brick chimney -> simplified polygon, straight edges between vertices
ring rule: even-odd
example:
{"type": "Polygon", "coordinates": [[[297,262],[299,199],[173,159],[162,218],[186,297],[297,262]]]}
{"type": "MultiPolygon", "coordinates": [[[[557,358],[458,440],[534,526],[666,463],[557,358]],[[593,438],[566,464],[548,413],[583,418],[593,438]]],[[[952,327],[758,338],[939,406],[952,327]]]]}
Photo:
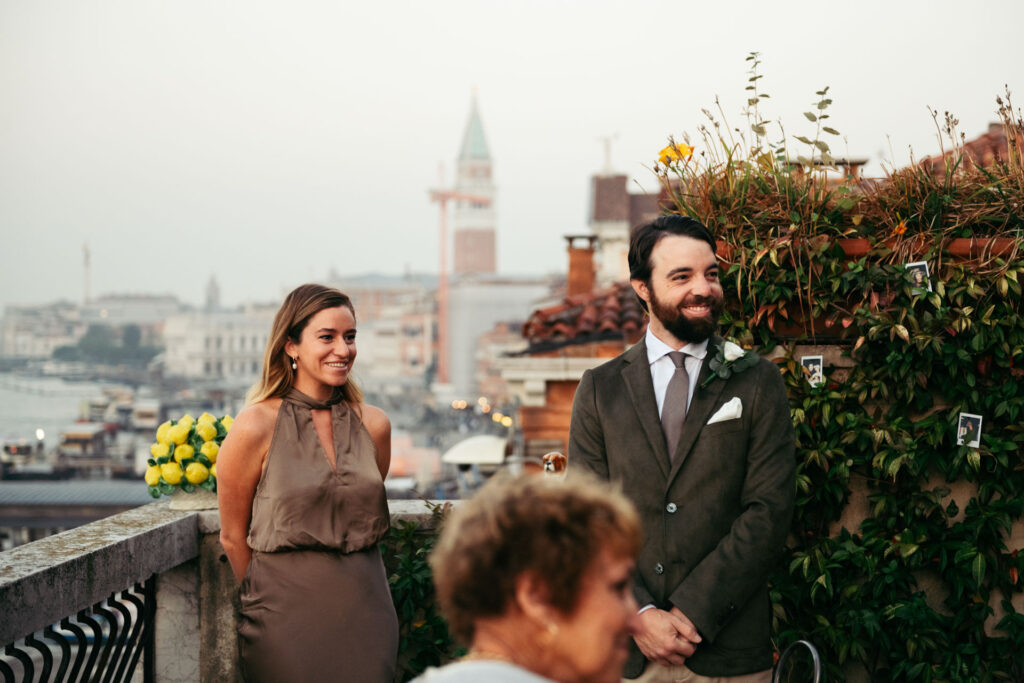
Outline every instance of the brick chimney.
{"type": "Polygon", "coordinates": [[[567,241],[569,261],[567,284],[567,296],[572,296],[593,291],[595,284],[594,249],[594,244],[597,239],[595,235],[568,235],[564,237],[567,241]],[[585,239],[585,247],[579,244],[585,239]]]}

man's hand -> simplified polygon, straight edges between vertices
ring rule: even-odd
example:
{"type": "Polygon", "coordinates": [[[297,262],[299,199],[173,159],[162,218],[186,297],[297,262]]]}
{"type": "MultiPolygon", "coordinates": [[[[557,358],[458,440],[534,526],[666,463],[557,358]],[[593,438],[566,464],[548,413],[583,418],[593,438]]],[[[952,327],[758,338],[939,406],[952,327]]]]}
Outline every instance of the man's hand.
{"type": "Polygon", "coordinates": [[[641,651],[649,660],[668,666],[680,666],[685,663],[685,659],[694,653],[697,644],[701,639],[691,621],[677,608],[673,608],[671,612],[654,608],[646,610],[639,615],[639,628],[633,639],[641,651]]]}

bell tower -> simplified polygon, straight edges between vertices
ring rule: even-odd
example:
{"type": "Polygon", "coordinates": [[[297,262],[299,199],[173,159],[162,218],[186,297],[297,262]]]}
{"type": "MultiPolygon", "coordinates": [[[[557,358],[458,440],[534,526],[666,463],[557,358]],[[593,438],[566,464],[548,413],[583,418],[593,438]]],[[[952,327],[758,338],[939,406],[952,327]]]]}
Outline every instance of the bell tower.
{"type": "Polygon", "coordinates": [[[455,275],[492,274],[496,272],[496,226],[494,206],[495,186],[493,180],[493,166],[483,129],[474,92],[470,112],[457,162],[455,192],[480,198],[489,198],[489,202],[474,201],[467,199],[455,200],[452,216],[454,239],[453,271],[455,275]]]}

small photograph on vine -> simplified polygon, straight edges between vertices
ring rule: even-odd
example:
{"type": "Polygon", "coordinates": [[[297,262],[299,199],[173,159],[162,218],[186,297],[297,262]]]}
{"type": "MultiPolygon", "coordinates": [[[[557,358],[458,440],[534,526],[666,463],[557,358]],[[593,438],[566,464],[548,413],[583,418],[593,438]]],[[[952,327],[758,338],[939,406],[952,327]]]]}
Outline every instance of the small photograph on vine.
{"type": "Polygon", "coordinates": [[[980,445],[980,439],[982,423],[982,416],[979,415],[961,412],[959,416],[957,434],[957,445],[965,445],[971,448],[978,448],[980,445]]]}
{"type": "Polygon", "coordinates": [[[905,264],[905,268],[910,272],[913,285],[915,288],[931,292],[932,290],[929,273],[928,263],[923,260],[918,262],[912,262],[905,264]]]}
{"type": "Polygon", "coordinates": [[[818,386],[824,382],[823,371],[823,356],[819,355],[813,356],[801,356],[800,362],[805,377],[812,387],[818,386]]]}

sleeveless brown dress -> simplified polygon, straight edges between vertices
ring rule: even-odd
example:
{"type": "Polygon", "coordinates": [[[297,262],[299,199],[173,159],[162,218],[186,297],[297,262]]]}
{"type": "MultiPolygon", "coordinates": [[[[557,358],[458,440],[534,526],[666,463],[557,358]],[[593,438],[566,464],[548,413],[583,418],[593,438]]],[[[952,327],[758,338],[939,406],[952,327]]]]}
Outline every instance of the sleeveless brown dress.
{"type": "Polygon", "coordinates": [[[254,552],[240,589],[241,611],[238,629],[241,668],[247,682],[316,682],[390,683],[394,676],[398,642],[398,624],[377,543],[390,527],[385,488],[376,463],[376,448],[356,412],[344,401],[321,403],[294,389],[282,400],[264,471],[255,493],[248,543],[254,552]],[[332,469],[313,425],[311,410],[330,408],[337,469],[332,469]]]}

